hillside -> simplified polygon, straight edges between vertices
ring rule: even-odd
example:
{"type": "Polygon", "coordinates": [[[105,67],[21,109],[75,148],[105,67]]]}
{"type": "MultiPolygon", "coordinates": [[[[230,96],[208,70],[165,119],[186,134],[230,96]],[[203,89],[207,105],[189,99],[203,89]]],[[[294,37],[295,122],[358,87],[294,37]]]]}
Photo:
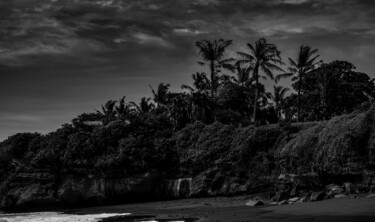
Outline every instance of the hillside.
{"type": "Polygon", "coordinates": [[[336,117],[328,121],[293,124],[239,127],[217,123],[208,125],[198,122],[175,132],[171,131],[162,118],[139,122],[135,124],[118,120],[104,126],[96,126],[89,130],[84,131],[66,126],[57,131],[45,136],[34,134],[18,134],[0,143],[1,161],[0,204],[1,208],[49,206],[72,206],[106,204],[161,199],[247,194],[267,192],[270,198],[282,194],[287,198],[291,196],[304,196],[307,192],[324,190],[325,186],[332,183],[341,185],[345,182],[350,182],[361,192],[374,191],[375,185],[374,161],[375,157],[375,106],[364,112],[336,117]]]}

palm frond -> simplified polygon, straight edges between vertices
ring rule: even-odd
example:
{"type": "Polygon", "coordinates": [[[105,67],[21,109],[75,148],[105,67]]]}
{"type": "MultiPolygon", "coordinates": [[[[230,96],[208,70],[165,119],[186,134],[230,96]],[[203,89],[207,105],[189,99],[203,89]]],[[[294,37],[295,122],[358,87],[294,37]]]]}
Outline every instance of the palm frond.
{"type": "Polygon", "coordinates": [[[275,82],[277,83],[282,79],[289,78],[293,76],[295,74],[293,73],[284,73],[277,75],[275,78],[275,82]]]}

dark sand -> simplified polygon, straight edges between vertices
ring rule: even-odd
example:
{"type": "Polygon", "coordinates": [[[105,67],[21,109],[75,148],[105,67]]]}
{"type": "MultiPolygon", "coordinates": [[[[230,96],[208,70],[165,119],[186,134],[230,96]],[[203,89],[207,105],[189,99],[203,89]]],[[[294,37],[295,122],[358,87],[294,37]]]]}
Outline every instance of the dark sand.
{"type": "MultiPolygon", "coordinates": [[[[186,221],[192,221],[187,218],[195,218],[201,221],[252,221],[256,222],[279,221],[315,221],[319,222],[350,221],[367,221],[375,222],[375,198],[368,198],[364,197],[360,198],[339,198],[322,201],[305,203],[298,203],[290,205],[268,205],[257,207],[250,207],[245,205],[249,197],[247,196],[239,197],[224,197],[212,198],[190,199],[144,203],[90,208],[71,211],[71,213],[87,214],[88,213],[131,213],[138,216],[146,215],[153,216],[152,218],[163,219],[171,219],[176,218],[181,219],[186,218],[186,221]]],[[[119,218],[115,220],[110,221],[130,221],[123,218],[119,218]]]]}

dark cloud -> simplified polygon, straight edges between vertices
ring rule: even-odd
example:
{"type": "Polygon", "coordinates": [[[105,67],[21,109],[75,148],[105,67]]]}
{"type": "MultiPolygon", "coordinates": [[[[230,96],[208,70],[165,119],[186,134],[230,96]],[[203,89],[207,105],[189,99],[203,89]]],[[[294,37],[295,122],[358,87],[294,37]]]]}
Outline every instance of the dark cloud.
{"type": "MultiPolygon", "coordinates": [[[[282,51],[284,58],[293,57],[300,44],[306,44],[319,49],[323,59],[329,61],[335,59],[347,60],[355,64],[359,70],[371,74],[375,67],[373,63],[375,48],[374,36],[375,32],[375,1],[371,0],[212,0],[1,0],[0,5],[0,74],[0,139],[19,131],[37,131],[46,132],[56,128],[80,113],[93,110],[108,99],[119,98],[126,94],[130,100],[136,100],[143,96],[148,96],[148,85],[164,81],[172,84],[173,89],[178,90],[181,84],[189,82],[191,74],[202,69],[195,64],[199,59],[193,43],[197,40],[223,38],[236,40],[230,52],[245,50],[244,43],[264,37],[277,44],[282,51]]],[[[265,82],[267,86],[273,83],[265,82]]]]}

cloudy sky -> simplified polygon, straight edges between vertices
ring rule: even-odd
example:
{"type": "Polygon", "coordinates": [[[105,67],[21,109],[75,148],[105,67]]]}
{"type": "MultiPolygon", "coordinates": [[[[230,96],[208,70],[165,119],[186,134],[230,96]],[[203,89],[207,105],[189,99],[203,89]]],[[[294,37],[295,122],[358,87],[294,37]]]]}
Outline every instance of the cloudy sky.
{"type": "MultiPolygon", "coordinates": [[[[156,86],[160,81],[172,84],[172,90],[179,90],[181,84],[189,84],[192,72],[203,71],[196,63],[199,58],[193,43],[198,40],[223,38],[235,40],[229,52],[229,56],[236,51],[246,50],[244,46],[248,42],[253,42],[261,37],[266,37],[268,41],[276,44],[282,52],[282,58],[294,57],[299,46],[303,44],[319,49],[321,57],[326,62],[338,59],[350,61],[360,70],[375,78],[375,0],[369,0],[121,0],[0,0],[0,141],[17,132],[38,132],[45,133],[56,129],[79,114],[92,111],[110,99],[117,99],[125,95],[130,100],[136,101],[145,96],[150,96],[149,84],[156,86]]],[[[273,85],[270,80],[266,85],[273,85]]]]}

